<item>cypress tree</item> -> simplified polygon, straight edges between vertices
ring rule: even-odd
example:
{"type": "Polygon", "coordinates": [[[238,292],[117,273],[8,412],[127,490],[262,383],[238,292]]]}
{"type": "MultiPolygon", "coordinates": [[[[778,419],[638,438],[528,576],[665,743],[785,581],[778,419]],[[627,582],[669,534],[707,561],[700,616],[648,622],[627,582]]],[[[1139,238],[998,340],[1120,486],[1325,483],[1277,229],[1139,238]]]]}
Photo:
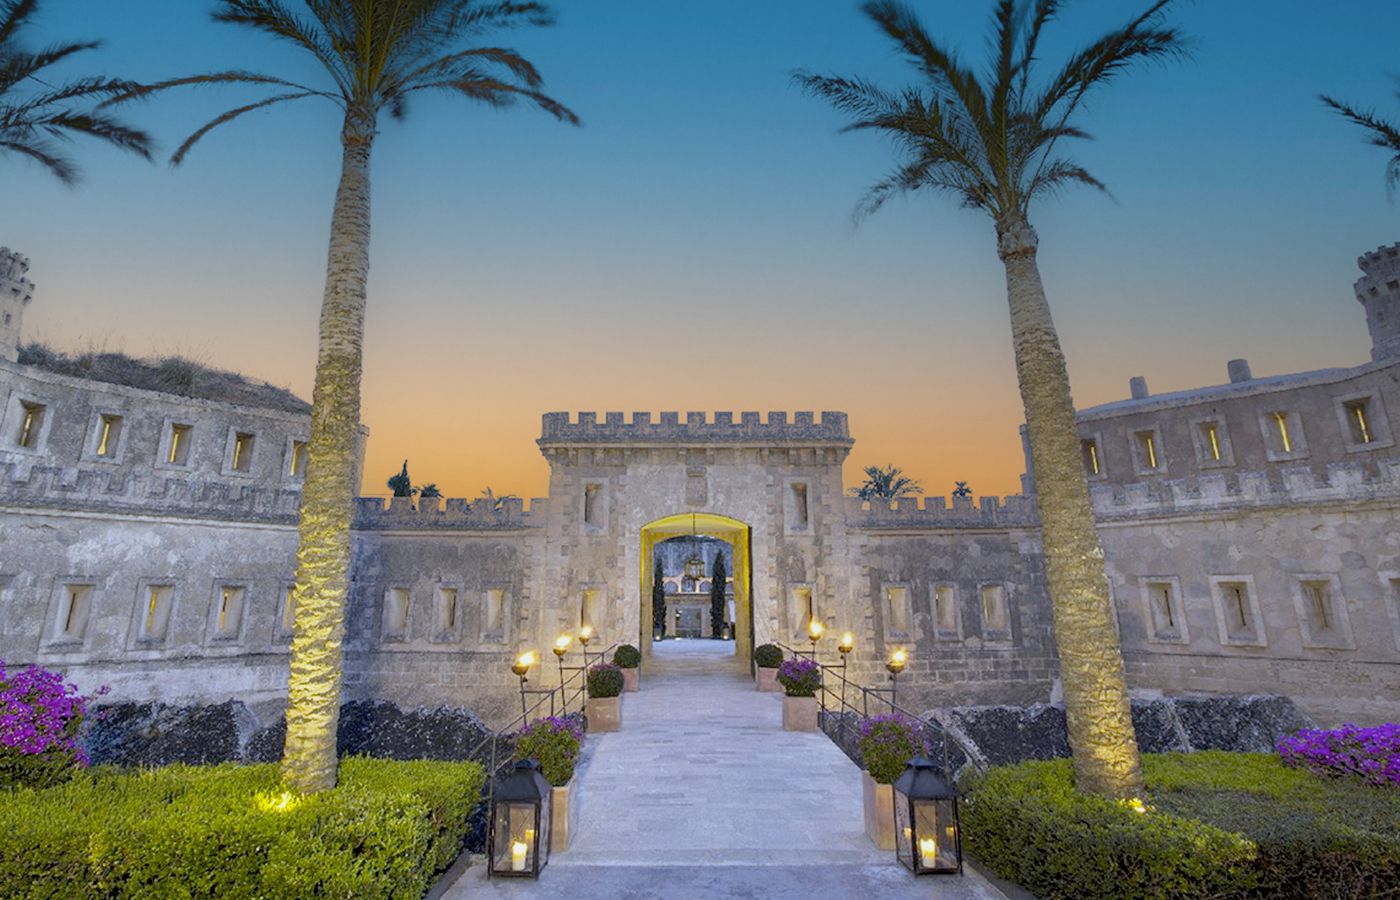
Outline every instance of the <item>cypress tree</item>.
{"type": "Polygon", "coordinates": [[[720,639],[722,627],[725,621],[726,611],[726,571],[722,553],[717,553],[712,570],[712,581],[710,593],[710,611],[712,634],[712,639],[720,639]]]}
{"type": "Polygon", "coordinates": [[[654,633],[664,637],[666,624],[666,603],[663,578],[663,571],[660,556],[655,560],[652,596],[654,627],[654,633]]]}

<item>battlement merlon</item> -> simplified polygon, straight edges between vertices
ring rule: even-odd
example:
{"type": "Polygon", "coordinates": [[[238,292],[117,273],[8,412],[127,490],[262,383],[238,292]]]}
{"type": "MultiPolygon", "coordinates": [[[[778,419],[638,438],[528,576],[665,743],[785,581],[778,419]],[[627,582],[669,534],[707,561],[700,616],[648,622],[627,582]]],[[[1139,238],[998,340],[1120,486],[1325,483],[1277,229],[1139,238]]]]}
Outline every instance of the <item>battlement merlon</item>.
{"type": "Polygon", "coordinates": [[[678,412],[662,412],[658,421],[653,421],[650,412],[633,412],[629,423],[620,412],[605,412],[602,422],[594,412],[580,412],[575,420],[566,412],[545,413],[543,417],[542,436],[537,442],[541,448],[580,446],[748,446],[831,447],[848,449],[855,443],[849,434],[847,414],[823,410],[819,418],[812,412],[796,412],[790,418],[787,412],[769,412],[764,419],[758,412],[741,412],[737,419],[733,412],[687,412],[683,421],[678,412]]]}
{"type": "Polygon", "coordinates": [[[1361,255],[1357,264],[1364,274],[1354,285],[1355,295],[1366,311],[1368,328],[1372,341],[1372,360],[1378,361],[1400,357],[1400,243],[1361,255]]]}

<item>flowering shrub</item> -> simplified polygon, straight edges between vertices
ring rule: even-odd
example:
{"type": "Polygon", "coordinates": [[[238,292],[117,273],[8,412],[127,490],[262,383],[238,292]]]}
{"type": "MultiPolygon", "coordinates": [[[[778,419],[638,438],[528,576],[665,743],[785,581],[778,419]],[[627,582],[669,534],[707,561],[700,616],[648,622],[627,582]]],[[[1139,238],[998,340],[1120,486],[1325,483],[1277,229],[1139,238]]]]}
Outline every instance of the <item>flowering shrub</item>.
{"type": "Polygon", "coordinates": [[[599,699],[618,697],[624,689],[624,682],[621,667],[608,663],[598,663],[590,668],[587,675],[588,697],[599,699]]]}
{"type": "Polygon", "coordinates": [[[859,728],[859,749],[867,770],[877,783],[890,784],[903,772],[909,760],[923,752],[923,737],[921,724],[897,713],[869,717],[863,720],[859,728]]]}
{"type": "Polygon", "coordinates": [[[817,662],[808,658],[791,658],[783,662],[778,668],[777,679],[784,687],[786,695],[792,697],[809,697],[814,696],[821,683],[821,668],[817,662]]]}
{"type": "Polygon", "coordinates": [[[1275,747],[1285,765],[1305,768],[1320,775],[1355,774],[1374,784],[1400,787],[1400,724],[1390,723],[1364,729],[1354,724],[1346,724],[1334,729],[1304,729],[1291,736],[1281,737],[1275,747]]]}
{"type": "Polygon", "coordinates": [[[574,719],[554,716],[534,720],[519,732],[515,749],[515,759],[534,759],[538,761],[545,779],[553,786],[563,786],[573,776],[577,759],[580,752],[584,731],[574,719]]]}
{"type": "Polygon", "coordinates": [[[17,671],[8,671],[0,660],[0,786],[24,785],[43,788],[67,779],[76,768],[88,765],[87,756],[75,739],[87,711],[86,700],[74,685],[65,683],[59,674],[33,666],[17,671]]]}

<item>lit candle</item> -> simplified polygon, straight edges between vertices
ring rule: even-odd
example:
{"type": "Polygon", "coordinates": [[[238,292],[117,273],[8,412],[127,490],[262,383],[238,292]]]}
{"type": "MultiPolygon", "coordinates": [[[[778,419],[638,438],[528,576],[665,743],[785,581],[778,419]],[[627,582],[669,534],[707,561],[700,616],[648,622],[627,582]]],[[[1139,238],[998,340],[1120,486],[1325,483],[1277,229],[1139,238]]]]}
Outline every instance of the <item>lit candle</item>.
{"type": "Polygon", "coordinates": [[[525,870],[526,862],[526,856],[528,847],[526,843],[517,841],[512,843],[512,852],[511,865],[512,871],[520,872],[525,870]]]}
{"type": "Polygon", "coordinates": [[[921,863],[924,868],[934,868],[936,859],[936,843],[934,839],[930,838],[926,838],[919,841],[919,846],[921,857],[921,863]]]}

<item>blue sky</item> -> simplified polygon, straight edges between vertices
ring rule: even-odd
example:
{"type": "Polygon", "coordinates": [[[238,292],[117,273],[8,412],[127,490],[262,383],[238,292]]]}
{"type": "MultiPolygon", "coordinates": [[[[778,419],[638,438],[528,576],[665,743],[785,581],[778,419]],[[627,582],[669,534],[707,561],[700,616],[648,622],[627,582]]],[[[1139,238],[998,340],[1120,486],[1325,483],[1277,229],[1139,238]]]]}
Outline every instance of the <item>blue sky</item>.
{"type": "MultiPolygon", "coordinates": [[[[862,75],[896,86],[913,76],[852,4],[844,0],[563,0],[557,27],[502,36],[542,67],[549,90],[585,119],[575,130],[526,109],[500,112],[437,97],[417,104],[406,125],[385,121],[374,164],[374,228],[363,416],[373,431],[366,491],[380,491],[378,472],[408,455],[418,480],[436,480],[452,493],[543,491],[546,469],[531,446],[540,413],[554,409],[847,409],[858,444],[850,466],[896,462],[942,493],[956,477],[990,493],[1016,490],[1019,417],[1001,274],[988,221],[937,196],[902,199],[856,227],[850,215],[863,190],[891,165],[890,149],[876,137],[835,134],[841,118],[789,84],[794,68],[862,75]]],[[[1170,18],[1194,38],[1192,61],[1136,71],[1095,98],[1082,123],[1096,136],[1077,156],[1113,189],[1112,199],[1080,190],[1036,209],[1043,272],[1081,406],[1125,397],[1129,375],[1146,374],[1155,392],[1223,381],[1226,358],[1249,356],[1258,375],[1357,363],[1368,355],[1363,315],[1350,293],[1358,253],[1400,239],[1400,208],[1386,200],[1382,154],[1316,101],[1322,90],[1398,115],[1400,3],[1225,0],[1181,4],[1170,18]]],[[[103,346],[139,354],[176,351],[309,392],[328,223],[338,161],[336,110],[311,103],[256,114],[211,135],[177,171],[85,143],[73,145],[86,181],[73,191],[16,158],[0,157],[6,211],[0,241],[30,255],[38,288],[26,332],[64,347],[103,346]]],[[[209,20],[204,0],[47,0],[32,40],[104,38],[107,46],[67,68],[149,79],[235,66],[313,79],[296,54],[209,20]]],[[[170,150],[192,129],[249,94],[214,88],[157,98],[130,113],[170,150]]],[[[913,2],[932,32],[973,59],[983,53],[990,2],[913,2]]],[[[1075,2],[1044,47],[1050,60],[1139,7],[1121,0],[1075,2]]]]}

